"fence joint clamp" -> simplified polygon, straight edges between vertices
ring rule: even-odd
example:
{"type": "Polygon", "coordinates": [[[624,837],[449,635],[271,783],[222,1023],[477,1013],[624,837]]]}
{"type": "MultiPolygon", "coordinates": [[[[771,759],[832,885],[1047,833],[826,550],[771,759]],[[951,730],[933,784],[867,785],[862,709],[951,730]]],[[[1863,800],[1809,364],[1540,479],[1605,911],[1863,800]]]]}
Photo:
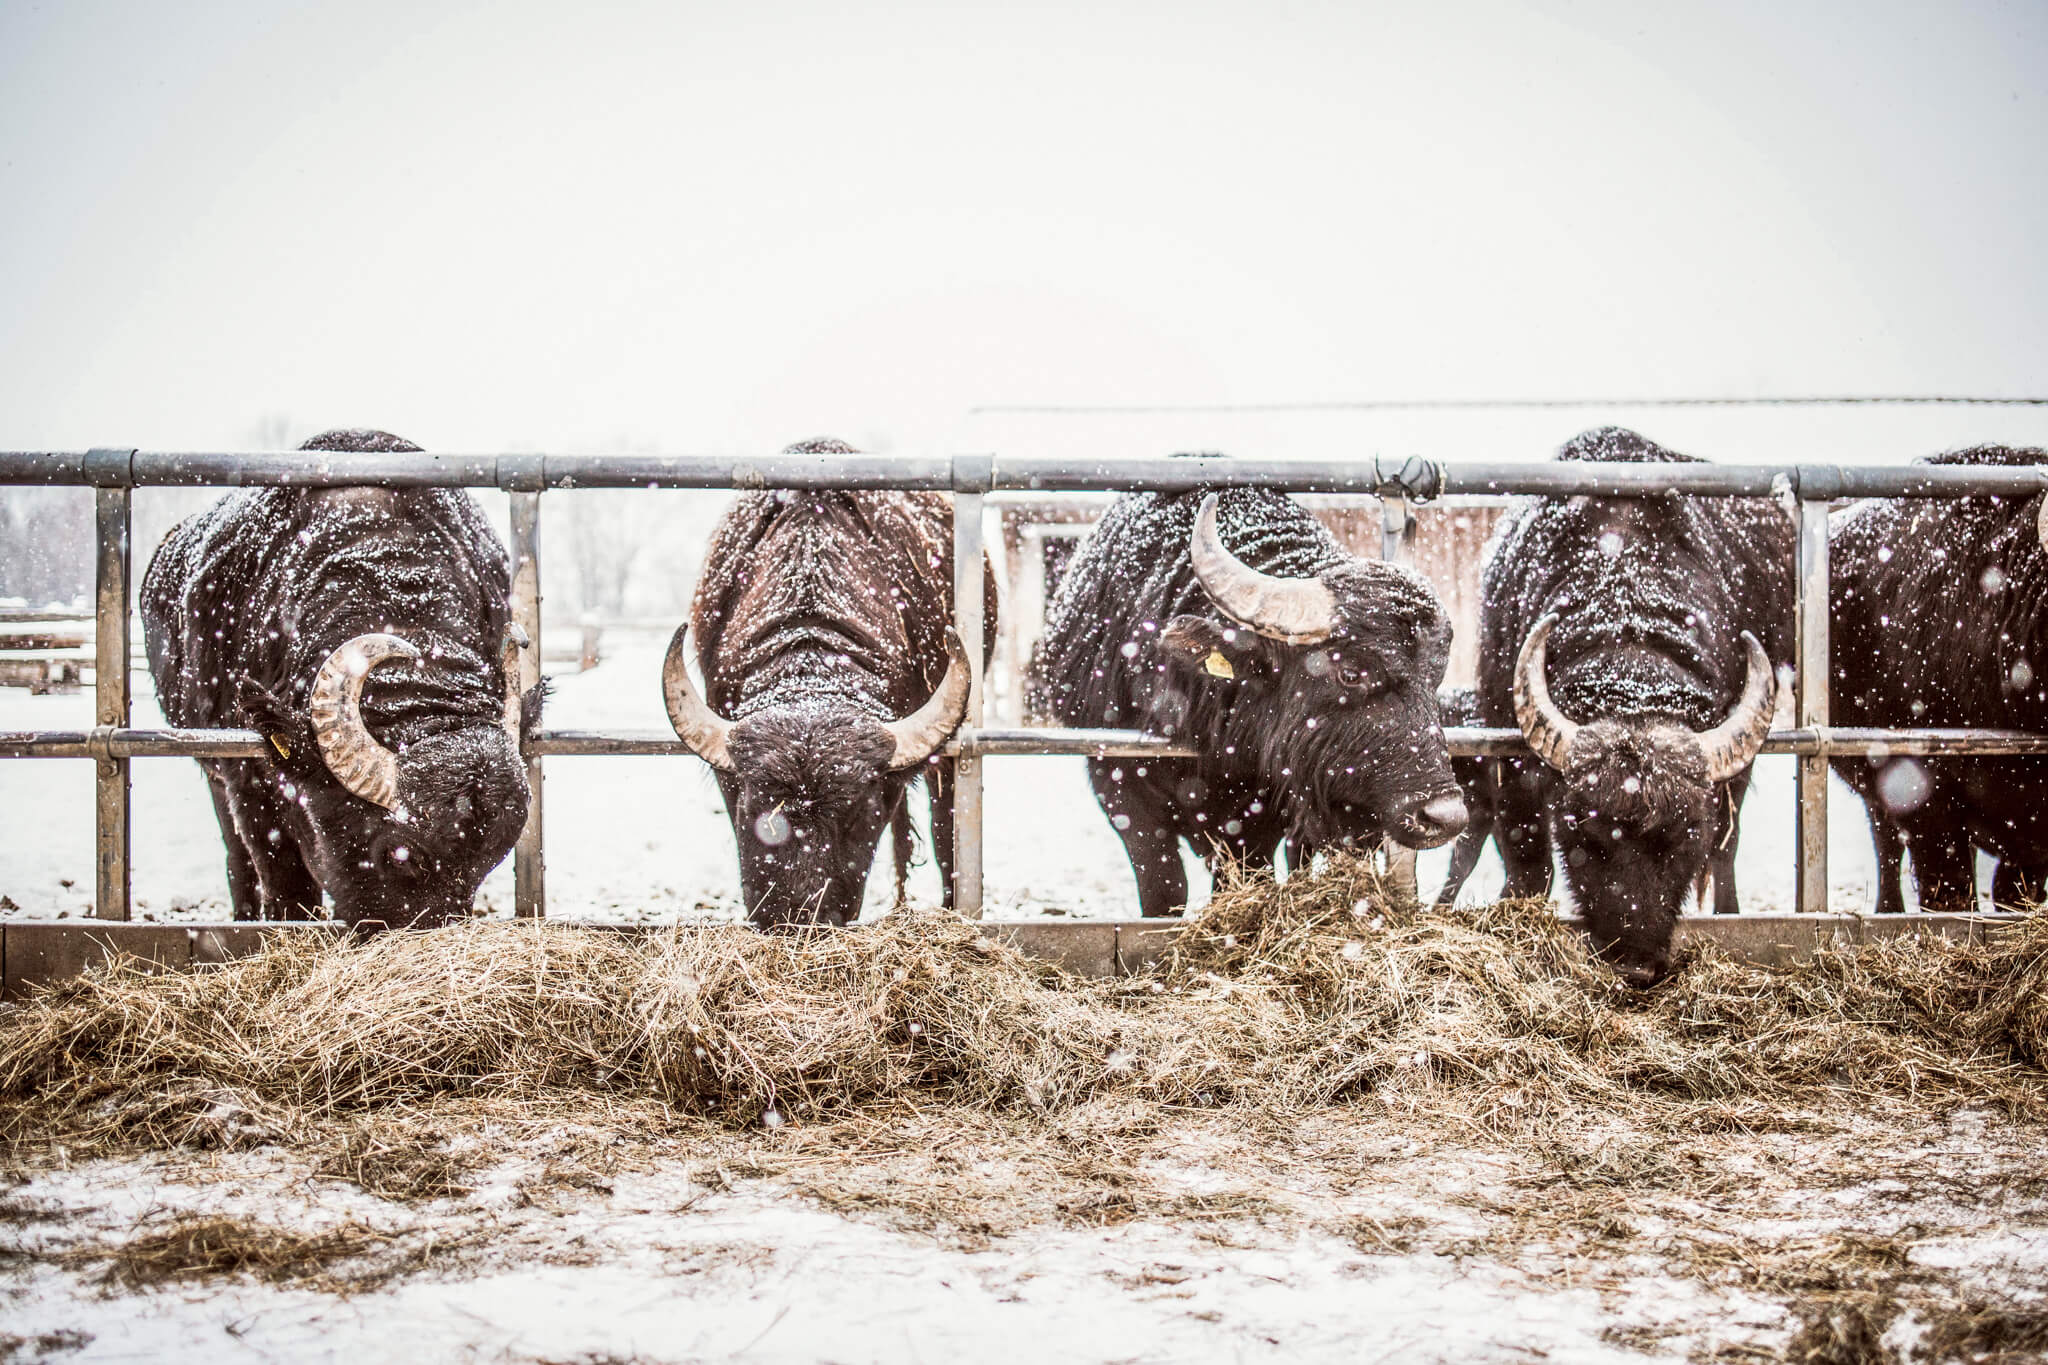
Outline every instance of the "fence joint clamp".
{"type": "Polygon", "coordinates": [[[98,763],[112,763],[120,757],[113,752],[113,740],[120,727],[102,725],[94,727],[85,733],[85,747],[87,755],[98,763]]]}
{"type": "Polygon", "coordinates": [[[501,455],[495,461],[496,487],[507,492],[541,492],[545,486],[545,458],[541,454],[501,455]]]}
{"type": "Polygon", "coordinates": [[[1842,469],[1837,465],[1801,464],[1794,469],[1794,491],[1802,501],[1831,501],[1842,496],[1845,481],[1842,469]]]}
{"type": "Polygon", "coordinates": [[[992,490],[994,457],[989,454],[974,455],[956,455],[952,457],[951,472],[952,489],[955,493],[970,494],[986,494],[992,490]]]}
{"type": "Polygon", "coordinates": [[[1393,464],[1390,458],[1375,455],[1373,459],[1373,473],[1376,490],[1382,494],[1402,497],[1418,504],[1428,502],[1441,494],[1446,482],[1446,472],[1442,463],[1417,456],[1404,457],[1398,464],[1393,464]]]}
{"type": "Polygon", "coordinates": [[[86,484],[96,488],[133,487],[133,458],[136,448],[95,448],[87,451],[82,462],[82,471],[86,484]]]}

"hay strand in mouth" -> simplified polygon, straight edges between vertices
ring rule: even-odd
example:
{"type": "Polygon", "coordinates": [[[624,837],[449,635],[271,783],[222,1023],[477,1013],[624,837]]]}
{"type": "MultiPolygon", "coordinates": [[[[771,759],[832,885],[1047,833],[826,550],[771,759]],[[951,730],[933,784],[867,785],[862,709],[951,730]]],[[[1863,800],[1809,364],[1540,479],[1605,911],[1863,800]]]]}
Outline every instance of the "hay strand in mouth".
{"type": "Polygon", "coordinates": [[[1364,863],[1337,861],[1315,876],[1228,880],[1154,975],[1105,981],[1070,978],[983,938],[975,925],[941,912],[905,912],[850,930],[783,936],[726,926],[630,935],[544,923],[478,924],[341,945],[281,934],[262,955],[189,975],[155,976],[117,962],[0,1012],[0,1139],[75,1150],[300,1141],[324,1124],[466,1098],[536,1108],[648,1105],[740,1125],[854,1121],[943,1106],[1060,1121],[1098,1105],[1227,1108],[1278,1118],[1353,1100],[1502,1133],[1617,1115],[1669,1129],[1777,1124],[1788,1110],[1887,1103],[1929,1109],[1986,1102],[2026,1117],[2048,1112],[2048,918],[2013,926],[1985,945],[1900,940],[1820,953],[1799,968],[1748,967],[1708,950],[1659,989],[1630,992],[1539,902],[1441,914],[1397,906],[1364,863]]]}

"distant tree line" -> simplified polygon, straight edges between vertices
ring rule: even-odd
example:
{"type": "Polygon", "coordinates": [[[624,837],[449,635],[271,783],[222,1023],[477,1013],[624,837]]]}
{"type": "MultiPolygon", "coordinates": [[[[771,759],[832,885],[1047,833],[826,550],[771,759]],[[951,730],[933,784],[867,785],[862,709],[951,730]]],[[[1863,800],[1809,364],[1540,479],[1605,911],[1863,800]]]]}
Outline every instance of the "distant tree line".
{"type": "Polygon", "coordinates": [[[81,488],[0,486],[0,598],[19,598],[34,606],[75,603],[90,597],[93,581],[93,507],[91,491],[81,488]]]}

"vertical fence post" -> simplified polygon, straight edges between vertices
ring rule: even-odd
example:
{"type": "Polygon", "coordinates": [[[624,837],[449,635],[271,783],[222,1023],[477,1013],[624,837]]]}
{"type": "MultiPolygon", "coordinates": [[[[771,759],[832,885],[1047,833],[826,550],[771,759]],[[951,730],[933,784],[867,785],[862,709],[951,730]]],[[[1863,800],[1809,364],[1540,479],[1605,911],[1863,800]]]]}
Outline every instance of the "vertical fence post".
{"type": "MultiPolygon", "coordinates": [[[[1801,728],[1824,729],[1829,723],[1829,589],[1828,504],[1839,482],[1829,470],[1800,467],[1797,560],[1797,723],[1801,728]]],[[[1825,755],[1810,755],[1797,759],[1797,910],[1811,915],[1829,911],[1828,852],[1828,761],[1825,755]]]]}
{"type": "MultiPolygon", "coordinates": [[[[970,658],[971,684],[967,712],[959,733],[964,737],[974,736],[982,726],[984,711],[984,526],[984,495],[991,481],[991,457],[955,457],[953,470],[954,590],[955,626],[970,658]]],[[[964,754],[955,760],[955,780],[952,796],[954,832],[953,902],[956,910],[972,919],[983,917],[983,809],[982,758],[964,754]]]]}
{"type": "MultiPolygon", "coordinates": [[[[88,471],[95,488],[95,726],[102,729],[128,727],[130,720],[130,588],[132,491],[130,487],[132,450],[93,450],[87,456],[88,471]]],[[[126,921],[130,916],[130,767],[128,759],[114,757],[102,749],[96,756],[95,918],[126,921]]]]}
{"type": "MultiPolygon", "coordinates": [[[[1408,499],[1403,495],[1382,493],[1380,497],[1382,516],[1382,559],[1392,563],[1410,562],[1415,525],[1413,513],[1408,499]]],[[[1382,841],[1382,851],[1389,888],[1398,899],[1418,901],[1417,851],[1389,838],[1382,841]]]]}
{"type": "MultiPolygon", "coordinates": [[[[512,615],[528,636],[530,648],[520,651],[522,692],[540,682],[542,662],[542,638],[540,572],[540,492],[516,490],[509,493],[512,541],[512,615]]],[[[539,918],[545,915],[543,832],[543,766],[539,754],[528,754],[525,761],[530,793],[529,815],[514,852],[515,917],[539,918]]]]}

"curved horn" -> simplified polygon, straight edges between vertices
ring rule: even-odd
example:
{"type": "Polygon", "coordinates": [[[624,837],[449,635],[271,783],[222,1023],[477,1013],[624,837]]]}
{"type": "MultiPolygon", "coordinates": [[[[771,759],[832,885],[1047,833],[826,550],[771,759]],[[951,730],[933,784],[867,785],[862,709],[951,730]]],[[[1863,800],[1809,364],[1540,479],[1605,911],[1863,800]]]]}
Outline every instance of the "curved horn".
{"type": "Polygon", "coordinates": [[[309,699],[309,715],[314,736],[326,766],[350,793],[387,810],[397,809],[398,757],[370,736],[360,712],[361,692],[370,669],[391,658],[418,661],[421,652],[405,639],[386,633],[368,633],[352,638],[331,653],[316,673],[309,699]]]}
{"type": "Polygon", "coordinates": [[[1299,579],[1276,577],[1255,569],[1239,560],[1223,543],[1217,529],[1218,496],[1212,492],[1204,498],[1191,536],[1190,553],[1195,575],[1212,601],[1228,616],[1264,636],[1292,644],[1316,644],[1328,638],[1337,627],[1336,603],[1328,588],[1317,578],[1299,579]]]}
{"type": "Polygon", "coordinates": [[[521,746],[523,721],[520,652],[531,643],[527,633],[516,621],[507,624],[501,651],[502,669],[505,681],[502,725],[517,752],[521,746]]]}
{"type": "Polygon", "coordinates": [[[1727,781],[1749,765],[1760,750],[1771,725],[1775,708],[1776,676],[1766,652],[1754,635],[1744,630],[1742,637],[1747,653],[1747,678],[1742,696],[1726,719],[1713,729],[1697,735],[1708,770],[1709,782],[1727,781]]]}
{"type": "Polygon", "coordinates": [[[698,692],[687,671],[685,644],[689,624],[686,620],[673,635],[664,661],[662,677],[665,704],[674,732],[700,757],[716,769],[730,773],[735,768],[728,749],[728,735],[733,725],[714,713],[698,692]]]}
{"type": "Polygon", "coordinates": [[[2044,494],[2040,509],[2037,514],[2036,529],[2037,539],[2044,549],[2048,551],[2048,494],[2044,494]]]}
{"type": "Polygon", "coordinates": [[[1546,681],[1547,641],[1559,618],[1554,612],[1543,617],[1532,630],[1518,653],[1512,691],[1516,722],[1533,751],[1549,766],[1563,771],[1580,726],[1564,716],[1552,701],[1546,681]]]}
{"type": "Polygon", "coordinates": [[[926,703],[911,715],[885,725],[895,744],[894,754],[888,765],[892,771],[920,764],[934,754],[959,725],[967,710],[972,680],[972,667],[965,647],[956,630],[949,626],[946,630],[945,644],[949,659],[948,668],[938,687],[926,703]]]}

